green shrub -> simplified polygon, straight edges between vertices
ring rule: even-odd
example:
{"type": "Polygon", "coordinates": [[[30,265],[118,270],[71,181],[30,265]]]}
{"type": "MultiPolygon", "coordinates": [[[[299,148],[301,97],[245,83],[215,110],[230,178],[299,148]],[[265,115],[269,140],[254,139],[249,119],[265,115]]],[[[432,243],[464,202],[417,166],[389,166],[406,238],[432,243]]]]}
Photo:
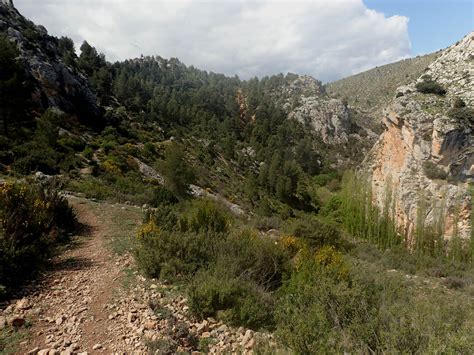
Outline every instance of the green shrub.
{"type": "Polygon", "coordinates": [[[153,157],[157,153],[156,148],[154,144],[150,142],[146,142],[143,147],[145,155],[149,157],[153,157]]]}
{"type": "Polygon", "coordinates": [[[333,191],[337,189],[337,188],[340,184],[341,177],[339,172],[333,172],[329,173],[326,173],[317,175],[312,177],[312,182],[317,185],[322,187],[323,186],[331,185],[329,190],[333,191]]]}
{"type": "Polygon", "coordinates": [[[93,177],[88,177],[76,181],[72,181],[69,188],[73,190],[84,194],[88,198],[93,198],[103,200],[110,198],[114,196],[114,192],[113,188],[100,179],[93,177]]]}
{"type": "Polygon", "coordinates": [[[107,154],[112,151],[118,146],[116,142],[111,140],[106,140],[102,142],[101,147],[103,148],[105,153],[107,154]]]}
{"type": "Polygon", "coordinates": [[[95,151],[91,148],[93,147],[87,146],[83,151],[83,156],[87,159],[92,159],[94,152],[95,151]]]}
{"type": "Polygon", "coordinates": [[[444,96],[446,94],[446,90],[438,83],[434,81],[430,80],[425,80],[427,81],[420,82],[416,84],[416,87],[417,91],[426,94],[435,94],[440,96],[444,96]]]}
{"type": "Polygon", "coordinates": [[[191,211],[190,210],[189,225],[194,232],[209,232],[224,233],[228,231],[231,219],[224,209],[216,204],[215,202],[208,200],[198,200],[193,203],[191,211]]]}
{"type": "Polygon", "coordinates": [[[265,237],[261,237],[255,233],[245,229],[244,231],[236,232],[221,242],[215,263],[217,268],[225,269],[230,274],[243,280],[250,281],[262,288],[266,290],[275,290],[280,286],[285,276],[290,270],[289,262],[290,256],[281,246],[270,239],[265,237]]]}
{"type": "Polygon", "coordinates": [[[59,150],[64,151],[72,150],[75,151],[80,151],[85,149],[85,143],[81,138],[74,136],[67,135],[63,135],[57,140],[58,148],[59,150]]]}
{"type": "Polygon", "coordinates": [[[426,176],[430,179],[436,179],[445,180],[447,177],[447,173],[441,168],[438,165],[431,161],[427,161],[423,163],[423,170],[426,176]]]}
{"type": "Polygon", "coordinates": [[[208,265],[215,256],[218,237],[208,234],[196,234],[187,232],[162,230],[151,221],[142,226],[138,236],[139,242],[135,251],[135,255],[138,265],[144,272],[147,276],[171,280],[193,275],[198,270],[208,265]]]}
{"type": "Polygon", "coordinates": [[[132,202],[136,204],[152,204],[153,197],[153,193],[155,186],[149,183],[144,182],[141,177],[137,172],[131,171],[123,175],[118,175],[110,173],[99,172],[93,164],[93,176],[86,176],[79,180],[71,181],[68,187],[72,190],[83,193],[89,198],[94,198],[102,200],[110,200],[120,202],[132,202]]]}
{"type": "Polygon", "coordinates": [[[178,201],[166,188],[159,187],[155,190],[156,194],[152,201],[159,204],[158,206],[149,217],[154,220],[157,225],[167,230],[178,230],[184,232],[197,233],[209,233],[226,234],[229,230],[232,220],[231,216],[224,209],[214,202],[210,200],[195,200],[187,204],[184,211],[178,212],[177,208],[183,205],[172,206],[178,201]]]}
{"type": "Polygon", "coordinates": [[[169,205],[162,205],[152,211],[149,215],[145,217],[145,222],[153,221],[157,227],[158,225],[160,230],[175,231],[180,231],[183,229],[185,232],[188,228],[180,225],[183,223],[187,224],[180,219],[177,213],[173,207],[169,205]]]}
{"type": "Polygon", "coordinates": [[[471,353],[473,349],[470,319],[472,312],[466,310],[466,302],[472,305],[471,301],[435,289],[419,292],[416,287],[409,287],[404,275],[390,274],[360,263],[351,272],[348,278],[338,279],[333,277],[325,265],[318,263],[313,259],[307,257],[279,291],[279,298],[276,311],[277,335],[283,343],[296,353],[307,354],[324,352],[375,353],[432,353],[441,351],[460,353],[471,353]]]}
{"type": "Polygon", "coordinates": [[[149,214],[138,234],[135,256],[139,266],[148,276],[171,280],[179,279],[184,280],[193,280],[190,286],[191,311],[199,317],[216,316],[237,325],[243,325],[254,328],[271,327],[273,323],[273,299],[270,292],[277,289],[290,269],[290,255],[273,241],[248,230],[238,231],[229,231],[230,224],[228,216],[211,201],[204,200],[175,206],[163,205],[149,214]]]}
{"type": "Polygon", "coordinates": [[[189,219],[184,215],[179,216],[172,207],[162,206],[149,215],[146,222],[139,231],[136,254],[137,262],[148,275],[155,277],[163,276],[163,271],[174,277],[194,274],[199,268],[210,267],[226,269],[228,273],[243,280],[253,282],[263,289],[274,289],[280,285],[285,274],[289,267],[289,256],[282,248],[271,240],[262,238],[249,231],[230,233],[222,230],[222,226],[228,226],[227,219],[223,219],[221,211],[205,215],[205,219],[196,217],[196,213],[200,213],[202,206],[210,207],[209,201],[192,205],[189,219]]]}
{"type": "Polygon", "coordinates": [[[263,231],[267,231],[272,229],[276,230],[280,228],[282,222],[280,218],[277,216],[273,216],[271,217],[257,217],[254,221],[254,227],[259,230],[263,231]]]}
{"type": "Polygon", "coordinates": [[[241,279],[229,276],[227,272],[216,269],[212,269],[198,273],[191,285],[189,293],[189,298],[191,311],[196,315],[201,318],[212,316],[217,316],[221,319],[237,326],[243,326],[254,329],[258,329],[264,327],[268,328],[273,326],[273,300],[271,296],[255,287],[252,283],[242,281],[241,279]]]}
{"type": "Polygon", "coordinates": [[[341,212],[342,200],[340,196],[338,195],[333,195],[320,209],[319,213],[323,216],[325,217],[329,217],[339,222],[342,220],[341,212]]]}
{"type": "Polygon", "coordinates": [[[461,101],[455,101],[454,105],[453,106],[448,112],[448,116],[459,121],[464,122],[474,122],[474,109],[465,106],[465,104],[461,99],[457,99],[461,101]]]}
{"type": "Polygon", "coordinates": [[[52,184],[40,186],[29,183],[19,184],[6,183],[0,187],[0,284],[8,288],[12,287],[36,270],[39,264],[49,256],[54,245],[62,240],[65,231],[71,231],[75,226],[76,222],[74,214],[66,199],[60,195],[58,189],[52,184]]]}
{"type": "Polygon", "coordinates": [[[186,163],[182,147],[176,144],[172,144],[167,151],[165,160],[161,165],[161,169],[165,182],[165,186],[176,196],[183,199],[189,195],[189,185],[194,182],[195,178],[194,170],[186,163]]]}
{"type": "Polygon", "coordinates": [[[293,273],[290,280],[282,287],[276,309],[277,335],[282,342],[292,350],[299,354],[308,354],[332,352],[341,352],[343,349],[342,342],[349,340],[353,341],[351,333],[355,332],[358,338],[357,342],[367,342],[372,343],[376,341],[371,333],[370,327],[373,321],[374,312],[362,288],[348,281],[338,281],[326,273],[324,267],[310,259],[302,263],[297,271],[293,273]]]}
{"type": "Polygon", "coordinates": [[[153,191],[153,195],[150,202],[152,206],[156,207],[162,205],[174,204],[178,202],[177,198],[174,196],[172,192],[164,187],[160,186],[156,187],[153,191]]]}
{"type": "Polygon", "coordinates": [[[14,147],[15,161],[12,165],[13,170],[21,174],[26,175],[36,171],[40,171],[46,174],[55,174],[59,172],[58,164],[61,158],[61,155],[51,147],[43,143],[39,143],[35,141],[30,141],[20,146],[14,147]]]}
{"type": "Polygon", "coordinates": [[[330,222],[327,222],[312,216],[305,216],[302,218],[292,221],[287,228],[289,233],[290,234],[302,239],[310,246],[314,248],[318,248],[325,245],[340,246],[341,242],[341,234],[337,226],[330,222]]]}
{"type": "Polygon", "coordinates": [[[217,311],[229,309],[233,307],[242,293],[242,283],[236,278],[231,278],[226,275],[216,275],[210,271],[202,271],[196,275],[190,287],[189,294],[190,308],[192,312],[200,318],[204,318],[216,315],[217,311]]]}
{"type": "Polygon", "coordinates": [[[272,294],[263,291],[250,283],[248,283],[242,296],[238,299],[236,304],[229,313],[228,318],[231,323],[237,326],[243,326],[247,328],[258,330],[259,329],[274,329],[274,315],[275,301],[272,294]]]}

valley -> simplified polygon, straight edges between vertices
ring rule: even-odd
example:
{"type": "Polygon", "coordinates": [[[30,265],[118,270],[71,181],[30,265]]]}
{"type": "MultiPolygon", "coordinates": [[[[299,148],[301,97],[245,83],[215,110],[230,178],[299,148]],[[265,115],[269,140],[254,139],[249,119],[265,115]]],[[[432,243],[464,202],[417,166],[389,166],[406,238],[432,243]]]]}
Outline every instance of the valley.
{"type": "Polygon", "coordinates": [[[244,80],[185,65],[176,58],[145,56],[112,63],[85,40],[79,47],[68,37],[57,38],[21,15],[11,1],[1,1],[0,14],[0,352],[8,354],[106,354],[241,353],[245,354],[384,353],[470,353],[474,351],[474,154],[473,146],[474,118],[474,33],[435,53],[393,63],[326,84],[310,76],[289,73],[244,80]]]}

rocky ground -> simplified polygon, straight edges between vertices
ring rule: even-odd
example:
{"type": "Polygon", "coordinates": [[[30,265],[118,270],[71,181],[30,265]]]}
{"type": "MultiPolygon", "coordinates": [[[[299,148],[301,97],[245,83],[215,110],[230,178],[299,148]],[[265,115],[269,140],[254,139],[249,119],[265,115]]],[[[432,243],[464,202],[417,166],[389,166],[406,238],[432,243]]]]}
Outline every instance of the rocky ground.
{"type": "Polygon", "coordinates": [[[21,354],[129,354],[186,352],[191,353],[220,353],[225,352],[252,353],[255,346],[272,346],[272,335],[255,332],[241,328],[233,328],[211,318],[201,321],[194,319],[188,312],[187,301],[180,290],[153,280],[147,280],[135,271],[133,257],[122,247],[133,235],[141,220],[141,210],[135,206],[107,205],[72,197],[70,201],[74,207],[81,223],[85,226],[81,235],[74,237],[73,242],[67,249],[52,261],[52,270],[48,271],[35,283],[26,287],[22,296],[12,302],[0,311],[0,327],[5,331],[25,333],[14,352],[21,354]],[[114,253],[114,249],[122,250],[121,256],[114,253]]]}

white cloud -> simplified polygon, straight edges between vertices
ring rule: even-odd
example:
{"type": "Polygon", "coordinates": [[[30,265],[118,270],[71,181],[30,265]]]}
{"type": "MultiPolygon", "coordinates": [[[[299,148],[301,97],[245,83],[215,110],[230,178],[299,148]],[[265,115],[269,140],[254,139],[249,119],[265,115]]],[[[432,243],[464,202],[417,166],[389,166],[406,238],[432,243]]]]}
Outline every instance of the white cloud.
{"type": "Polygon", "coordinates": [[[16,6],[25,16],[46,27],[54,36],[68,35],[79,45],[85,39],[113,61],[144,55],[159,55],[163,57],[177,57],[185,63],[199,68],[232,75],[237,74],[243,78],[275,74],[279,72],[294,72],[300,74],[309,74],[323,81],[333,80],[372,67],[401,59],[410,55],[410,45],[407,28],[408,18],[400,16],[387,17],[367,8],[361,0],[315,0],[311,1],[245,0],[222,0],[218,1],[182,0],[169,1],[163,0],[15,0],[16,6]]]}

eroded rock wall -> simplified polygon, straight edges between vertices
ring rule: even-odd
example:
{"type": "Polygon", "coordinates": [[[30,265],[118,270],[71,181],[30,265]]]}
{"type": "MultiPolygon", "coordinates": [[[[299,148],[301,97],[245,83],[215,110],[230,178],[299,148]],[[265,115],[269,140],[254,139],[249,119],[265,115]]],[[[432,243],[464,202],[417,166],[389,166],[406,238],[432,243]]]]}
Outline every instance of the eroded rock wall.
{"type": "Polygon", "coordinates": [[[470,109],[474,107],[474,32],[461,41],[444,51],[440,57],[428,67],[425,73],[415,83],[398,88],[396,96],[384,112],[383,122],[385,130],[362,165],[371,175],[375,202],[380,206],[384,204],[386,185],[391,184],[395,195],[395,219],[401,230],[409,237],[413,235],[420,212],[426,220],[425,226],[439,223],[439,208],[445,206],[444,237],[448,240],[456,234],[463,238],[469,238],[471,234],[471,219],[472,197],[469,191],[469,185],[474,179],[473,121],[452,118],[449,113],[456,99],[462,99],[470,109]],[[417,91],[416,83],[428,80],[432,80],[445,87],[446,95],[424,94],[417,91]],[[426,207],[421,207],[423,199],[426,207]]]}

